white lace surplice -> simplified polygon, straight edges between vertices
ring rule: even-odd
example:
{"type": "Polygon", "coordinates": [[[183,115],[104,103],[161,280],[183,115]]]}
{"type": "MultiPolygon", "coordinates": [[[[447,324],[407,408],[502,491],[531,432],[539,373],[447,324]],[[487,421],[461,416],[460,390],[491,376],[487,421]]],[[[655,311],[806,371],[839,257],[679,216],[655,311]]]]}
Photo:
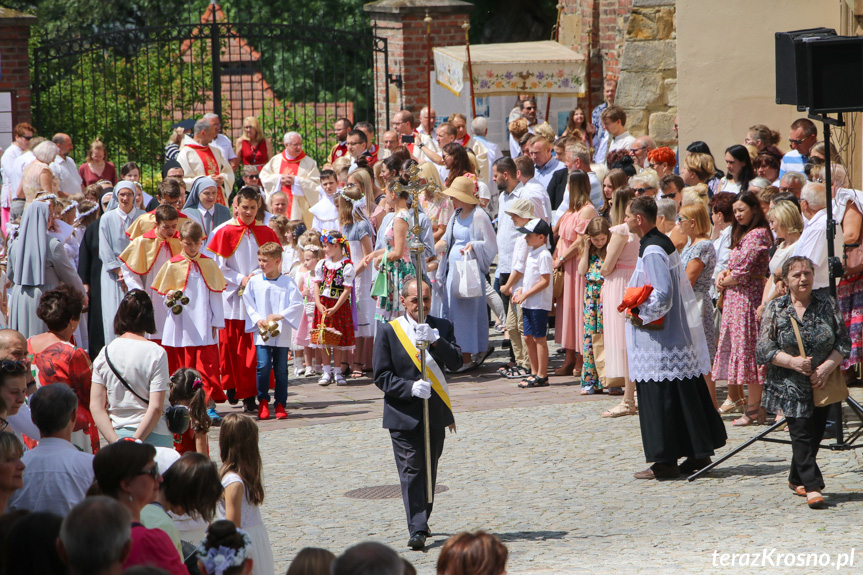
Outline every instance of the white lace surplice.
{"type": "Polygon", "coordinates": [[[634,381],[657,381],[694,378],[710,372],[711,365],[699,311],[692,288],[687,278],[678,253],[668,254],[658,245],[649,245],[638,260],[628,287],[653,286],[653,291],[648,300],[639,307],[639,316],[645,324],[664,318],[662,327],[658,329],[637,328],[628,321],[626,327],[627,348],[630,378],[634,381]]]}

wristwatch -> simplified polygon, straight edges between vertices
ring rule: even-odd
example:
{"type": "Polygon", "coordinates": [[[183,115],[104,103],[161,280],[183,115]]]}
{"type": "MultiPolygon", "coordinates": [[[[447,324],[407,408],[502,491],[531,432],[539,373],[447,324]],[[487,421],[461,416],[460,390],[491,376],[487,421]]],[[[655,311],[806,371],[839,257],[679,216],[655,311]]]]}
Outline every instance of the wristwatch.
{"type": "Polygon", "coordinates": [[[417,145],[421,150],[424,146],[425,145],[421,142],[418,142],[417,145]]]}

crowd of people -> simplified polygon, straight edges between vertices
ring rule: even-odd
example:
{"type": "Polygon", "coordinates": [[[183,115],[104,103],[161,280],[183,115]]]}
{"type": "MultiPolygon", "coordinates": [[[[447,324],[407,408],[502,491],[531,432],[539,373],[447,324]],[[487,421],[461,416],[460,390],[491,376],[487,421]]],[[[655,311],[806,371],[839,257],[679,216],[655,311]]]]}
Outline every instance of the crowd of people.
{"type": "MultiPolygon", "coordinates": [[[[497,372],[523,389],[547,387],[552,375],[580,381],[580,394],[621,396],[601,417],[639,416],[648,468],[635,477],[661,480],[702,469],[726,437],[721,415],[741,414],[731,425],[748,426],[786,418],[794,449],[789,485],[814,508],[823,507],[823,480],[814,458],[829,415],[812,398],[836,369],[852,384],[863,353],[863,193],[852,188],[839,157],[826,158],[812,121],[800,118],[789,127],[790,152],[781,153],[779,132],[757,124],[724,153],[725,172],[704,141],[674,150],[626,131],[626,112],[614,103],[616,84],[609,80],[596,110],[573,109],[559,136],[539,116],[535,99],[522,95],[510,115],[505,151],[487,139],[488,120],[453,113],[440,123],[434,110],[398,111],[377,145],[374,125],[342,118],[333,125],[337,141],[325,159],[306,156],[301,134],[288,131],[278,154],[254,117],[243,119],[243,135],[233,144],[221,131],[220,119],[211,113],[172,135],[155,196],[143,191],[140,166],[130,160],[117,171],[102,141],[91,142],[85,162],[76,167],[68,134],[45,140],[27,123],[14,126],[14,142],[2,155],[5,267],[0,278],[4,329],[0,333],[0,483],[8,533],[30,528],[33,539],[59,533],[58,564],[71,573],[114,573],[116,565],[155,564],[172,573],[273,573],[273,558],[260,510],[265,495],[255,419],[224,410],[226,401],[260,420],[288,418],[288,371],[326,386],[371,376],[385,394],[384,426],[391,430],[397,463],[421,453],[419,400],[434,397],[434,469],[443,448],[444,429],[454,423],[444,374],[477,371],[491,355],[490,330],[502,333],[509,360],[497,372]],[[836,253],[843,259],[836,300],[830,293],[824,172],[831,163],[836,253]],[[430,344],[431,376],[414,369],[415,345],[430,344]],[[219,425],[220,470],[209,460],[209,433],[219,425]],[[549,329],[563,357],[559,368],[549,371],[549,329]],[[104,553],[81,552],[87,524],[104,553]],[[727,397],[719,404],[716,383],[727,383],[727,397]],[[49,512],[58,520],[32,520],[49,512]]],[[[398,463],[413,549],[423,548],[428,533],[423,474],[398,463]]],[[[479,545],[499,558],[488,573],[503,573],[505,547],[481,534],[443,549],[479,545]]],[[[439,573],[478,573],[464,565],[449,568],[442,552],[439,573]]]]}

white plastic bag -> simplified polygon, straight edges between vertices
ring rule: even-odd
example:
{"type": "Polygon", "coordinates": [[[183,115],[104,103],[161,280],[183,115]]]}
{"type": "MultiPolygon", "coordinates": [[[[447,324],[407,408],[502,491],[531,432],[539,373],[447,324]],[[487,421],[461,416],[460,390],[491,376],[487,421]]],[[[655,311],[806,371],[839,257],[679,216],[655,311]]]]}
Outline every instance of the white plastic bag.
{"type": "Polygon", "coordinates": [[[484,296],[478,265],[472,251],[468,251],[462,260],[456,262],[456,276],[453,281],[454,297],[462,299],[467,299],[480,297],[484,296]]]}

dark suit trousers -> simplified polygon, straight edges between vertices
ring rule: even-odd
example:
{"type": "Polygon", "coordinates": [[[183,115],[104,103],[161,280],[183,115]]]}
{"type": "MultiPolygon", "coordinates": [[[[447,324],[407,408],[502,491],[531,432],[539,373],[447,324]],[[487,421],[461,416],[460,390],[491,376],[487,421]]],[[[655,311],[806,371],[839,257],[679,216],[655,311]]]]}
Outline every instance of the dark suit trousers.
{"type": "Polygon", "coordinates": [[[820,444],[823,438],[830,406],[825,407],[815,407],[812,418],[787,418],[793,454],[789,478],[789,482],[795,485],[803,485],[807,491],[821,491],[824,487],[824,481],[820,469],[817,464],[816,459],[820,444]]]}
{"type": "MultiPolygon", "coordinates": [[[[423,425],[419,425],[415,430],[390,430],[394,454],[399,475],[410,536],[419,531],[429,532],[428,519],[432,511],[433,505],[427,502],[423,425]]],[[[445,428],[430,428],[430,438],[433,486],[436,485],[436,477],[438,462],[443,450],[445,435],[445,428]]]]}

